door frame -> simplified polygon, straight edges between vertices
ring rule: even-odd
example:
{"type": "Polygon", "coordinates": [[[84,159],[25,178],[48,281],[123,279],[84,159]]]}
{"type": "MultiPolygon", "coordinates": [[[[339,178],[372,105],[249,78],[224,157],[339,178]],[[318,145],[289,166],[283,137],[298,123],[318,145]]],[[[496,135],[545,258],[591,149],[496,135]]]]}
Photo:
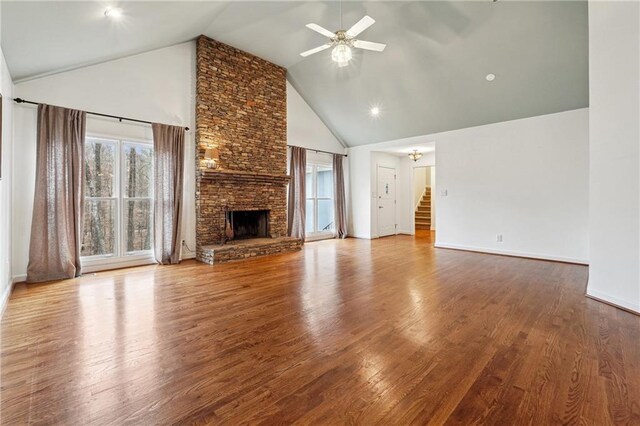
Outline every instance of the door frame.
{"type": "Polygon", "coordinates": [[[377,238],[379,238],[398,234],[397,223],[397,171],[396,167],[394,167],[377,164],[376,171],[376,234],[377,238]],[[380,208],[380,195],[378,191],[380,174],[380,168],[383,168],[393,170],[394,174],[394,206],[393,210],[394,226],[394,232],[391,234],[381,235],[380,228],[379,212],[380,208]]]}

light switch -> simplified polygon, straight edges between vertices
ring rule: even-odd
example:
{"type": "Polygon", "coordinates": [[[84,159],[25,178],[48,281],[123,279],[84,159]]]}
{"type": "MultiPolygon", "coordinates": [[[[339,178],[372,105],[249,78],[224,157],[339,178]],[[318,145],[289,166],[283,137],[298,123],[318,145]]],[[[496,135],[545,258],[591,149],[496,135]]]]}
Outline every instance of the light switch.
{"type": "Polygon", "coordinates": [[[440,195],[444,197],[448,196],[448,192],[445,188],[445,190],[441,190],[440,194],[442,194],[440,195]]]}

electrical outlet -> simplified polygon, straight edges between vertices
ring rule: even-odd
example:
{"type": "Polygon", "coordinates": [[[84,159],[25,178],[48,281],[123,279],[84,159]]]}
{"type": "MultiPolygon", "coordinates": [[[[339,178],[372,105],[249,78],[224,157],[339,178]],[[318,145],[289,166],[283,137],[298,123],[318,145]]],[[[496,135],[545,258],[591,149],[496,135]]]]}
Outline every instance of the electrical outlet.
{"type": "Polygon", "coordinates": [[[503,242],[503,235],[501,234],[497,234],[497,236],[496,241],[499,242],[503,242]]]}

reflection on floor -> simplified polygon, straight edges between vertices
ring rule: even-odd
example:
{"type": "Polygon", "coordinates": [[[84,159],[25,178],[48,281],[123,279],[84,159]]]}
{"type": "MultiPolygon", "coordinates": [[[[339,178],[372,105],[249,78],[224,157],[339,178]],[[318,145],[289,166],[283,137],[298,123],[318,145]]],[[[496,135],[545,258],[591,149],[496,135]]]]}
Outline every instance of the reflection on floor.
{"type": "Polygon", "coordinates": [[[332,240],[306,244],[301,252],[212,266],[189,261],[176,266],[154,266],[107,272],[68,281],[16,287],[1,323],[2,423],[118,424],[275,422],[389,424],[454,422],[459,423],[522,424],[583,423],[587,424],[640,423],[640,318],[584,297],[587,267],[432,248],[432,232],[373,240],[332,240]]]}

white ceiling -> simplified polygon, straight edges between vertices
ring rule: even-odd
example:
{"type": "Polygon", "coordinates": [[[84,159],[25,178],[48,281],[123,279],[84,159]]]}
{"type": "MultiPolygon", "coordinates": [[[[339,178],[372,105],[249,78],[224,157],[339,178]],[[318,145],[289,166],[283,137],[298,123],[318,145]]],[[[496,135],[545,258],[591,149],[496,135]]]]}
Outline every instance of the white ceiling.
{"type": "Polygon", "coordinates": [[[343,2],[343,21],[346,28],[367,14],[378,21],[361,35],[362,39],[386,43],[389,47],[382,53],[358,51],[351,66],[339,70],[330,60],[328,50],[304,59],[298,53],[325,43],[323,37],[305,28],[305,23],[314,22],[334,31],[339,25],[339,4],[335,2],[247,2],[175,1],[153,2],[123,1],[119,3],[126,13],[123,20],[115,22],[103,17],[109,2],[9,1],[1,2],[1,44],[14,81],[125,56],[189,40],[203,34],[287,67],[290,81],[337,136],[350,146],[377,142],[556,112],[588,106],[588,66],[587,3],[583,1],[515,1],[429,2],[413,1],[343,2]],[[368,111],[374,104],[381,108],[380,118],[372,119],[368,111]],[[497,75],[491,84],[484,79],[489,72],[497,75]]]}

